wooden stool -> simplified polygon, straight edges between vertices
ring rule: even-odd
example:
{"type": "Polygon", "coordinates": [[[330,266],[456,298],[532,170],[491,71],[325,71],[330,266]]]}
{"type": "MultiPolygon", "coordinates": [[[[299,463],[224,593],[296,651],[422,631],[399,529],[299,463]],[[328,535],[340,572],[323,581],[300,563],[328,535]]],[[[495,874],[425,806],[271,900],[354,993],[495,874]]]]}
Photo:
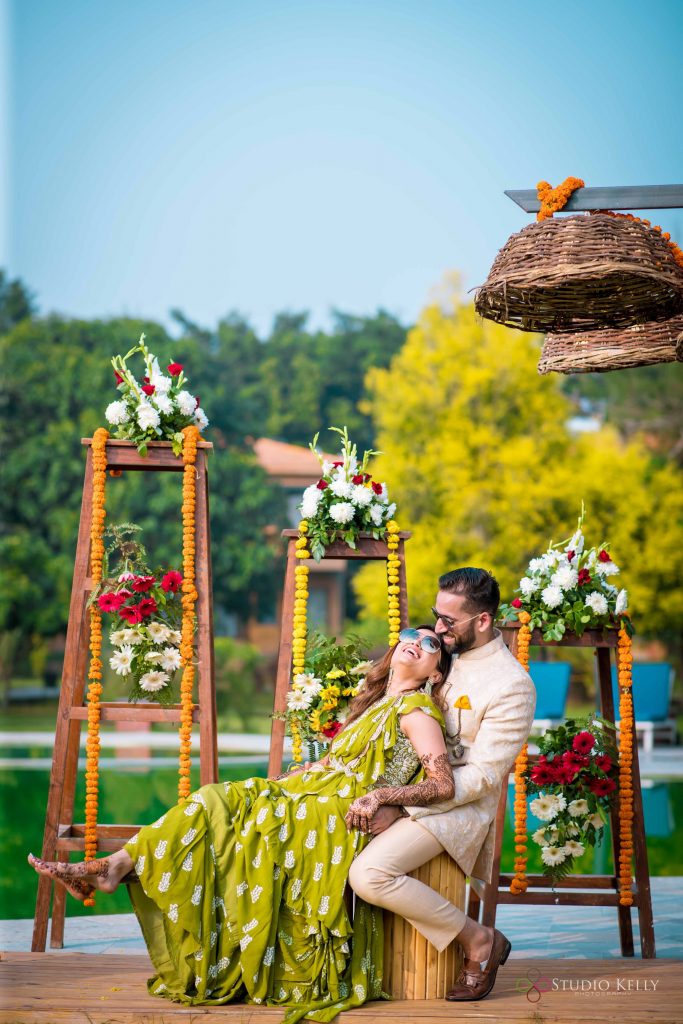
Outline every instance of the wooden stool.
{"type": "MultiPolygon", "coordinates": [[[[454,984],[462,963],[462,950],[456,938],[441,954],[402,917],[385,910],[384,915],[384,971],[383,988],[392,998],[416,1000],[441,999],[454,984]]],[[[445,851],[409,875],[429,886],[460,909],[465,909],[465,875],[455,861],[445,851]]]]}

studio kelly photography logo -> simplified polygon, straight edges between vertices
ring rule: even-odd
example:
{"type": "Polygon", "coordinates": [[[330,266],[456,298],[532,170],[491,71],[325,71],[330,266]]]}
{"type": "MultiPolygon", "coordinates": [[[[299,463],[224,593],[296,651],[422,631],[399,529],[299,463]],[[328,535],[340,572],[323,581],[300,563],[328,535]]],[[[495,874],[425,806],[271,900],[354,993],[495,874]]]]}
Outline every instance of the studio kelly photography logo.
{"type": "Polygon", "coordinates": [[[516,991],[525,995],[528,1001],[537,1004],[545,993],[558,992],[569,992],[580,995],[616,996],[637,993],[656,993],[660,979],[654,978],[632,977],[620,975],[612,978],[592,978],[565,976],[547,977],[534,968],[530,968],[523,977],[517,977],[515,984],[516,991]]]}

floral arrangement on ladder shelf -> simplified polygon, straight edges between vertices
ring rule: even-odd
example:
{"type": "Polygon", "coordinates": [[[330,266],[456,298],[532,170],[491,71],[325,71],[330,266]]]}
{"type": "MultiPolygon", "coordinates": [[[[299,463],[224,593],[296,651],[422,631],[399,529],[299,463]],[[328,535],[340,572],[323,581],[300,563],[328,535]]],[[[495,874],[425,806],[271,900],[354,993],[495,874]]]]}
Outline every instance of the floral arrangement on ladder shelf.
{"type": "Polygon", "coordinates": [[[129,440],[136,444],[139,453],[145,457],[149,441],[171,441],[174,453],[180,456],[183,444],[182,429],[195,424],[202,431],[209,422],[200,405],[199,397],[193,395],[186,389],[187,381],[182,363],[173,362],[166,367],[167,373],[162,372],[157,358],[146,348],[144,332],[138,343],[124,356],[114,356],[112,363],[120,398],[106,406],[105,417],[114,429],[113,437],[129,440]],[[139,382],[128,366],[128,359],[139,353],[144,358],[145,374],[139,382]]]}
{"type": "Polygon", "coordinates": [[[370,458],[381,453],[371,450],[365,451],[362,460],[357,459],[357,446],[350,441],[347,428],[330,427],[341,439],[341,450],[339,459],[329,462],[316,449],[319,435],[317,433],[309,446],[320,462],[322,472],[319,480],[305,489],[299,509],[303,518],[307,523],[307,534],[311,555],[317,562],[322,558],[326,547],[336,540],[342,540],[355,549],[360,533],[365,531],[375,539],[384,538],[387,525],[396,511],[396,504],[389,501],[386,483],[374,480],[368,469],[370,458]]]}
{"type": "Polygon", "coordinates": [[[310,641],[305,662],[305,671],[295,676],[287,698],[287,708],[284,718],[296,744],[304,740],[308,743],[311,759],[315,759],[317,752],[315,746],[328,744],[342,729],[350,702],[357,693],[372,662],[365,660],[367,645],[363,639],[354,635],[348,636],[345,643],[341,643],[335,638],[316,633],[310,641]]]}
{"type": "Polygon", "coordinates": [[[587,847],[601,844],[610,807],[616,795],[619,770],[614,726],[596,713],[581,720],[568,719],[562,726],[548,730],[538,741],[540,758],[523,773],[529,791],[539,794],[529,804],[530,812],[544,823],[532,835],[532,839],[540,848],[545,873],[553,884],[573,870],[575,860],[583,855],[587,847]]]}
{"type": "Polygon", "coordinates": [[[180,625],[182,617],[181,592],[182,574],[174,569],[151,572],[146,564],[146,553],[142,544],[135,536],[141,529],[134,524],[127,523],[109,527],[104,536],[112,542],[105,549],[102,581],[92,595],[91,602],[96,601],[100,611],[112,617],[109,638],[112,650],[109,660],[110,668],[129,685],[128,699],[132,702],[151,698],[163,704],[172,704],[175,699],[173,684],[177,672],[181,667],[180,643],[181,639],[180,625]],[[115,570],[110,567],[110,558],[115,552],[119,557],[115,570]]]}
{"type": "Polygon", "coordinates": [[[605,543],[587,549],[583,528],[585,514],[583,506],[576,530],[569,539],[549,546],[545,554],[532,559],[516,590],[519,595],[508,604],[501,605],[500,615],[504,619],[517,619],[523,611],[529,614],[529,629],[540,628],[545,641],[560,641],[568,630],[580,637],[586,629],[624,626],[630,635],[633,631],[630,618],[627,614],[628,593],[607,581],[621,572],[610,553],[610,545],[605,543]]]}

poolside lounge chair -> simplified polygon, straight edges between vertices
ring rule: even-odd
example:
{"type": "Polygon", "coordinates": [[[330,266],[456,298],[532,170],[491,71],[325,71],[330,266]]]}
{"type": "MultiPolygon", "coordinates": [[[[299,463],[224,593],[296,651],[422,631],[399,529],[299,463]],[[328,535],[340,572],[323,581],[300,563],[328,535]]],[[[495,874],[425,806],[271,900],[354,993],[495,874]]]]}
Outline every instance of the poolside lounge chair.
{"type": "Polygon", "coordinates": [[[561,723],[564,719],[571,671],[571,665],[565,662],[553,661],[554,662],[532,661],[529,664],[529,672],[536,688],[537,696],[535,715],[532,725],[531,734],[538,734],[561,723]]]}
{"type": "MultiPolygon", "coordinates": [[[[674,676],[674,670],[670,664],[662,662],[648,662],[646,663],[634,663],[632,667],[633,697],[636,733],[643,735],[643,750],[648,753],[652,751],[656,734],[660,737],[666,737],[672,743],[676,743],[677,731],[676,721],[669,714],[674,676]]],[[[616,668],[612,666],[612,678],[615,706],[615,716],[618,720],[619,697],[616,680],[616,668]]]]}

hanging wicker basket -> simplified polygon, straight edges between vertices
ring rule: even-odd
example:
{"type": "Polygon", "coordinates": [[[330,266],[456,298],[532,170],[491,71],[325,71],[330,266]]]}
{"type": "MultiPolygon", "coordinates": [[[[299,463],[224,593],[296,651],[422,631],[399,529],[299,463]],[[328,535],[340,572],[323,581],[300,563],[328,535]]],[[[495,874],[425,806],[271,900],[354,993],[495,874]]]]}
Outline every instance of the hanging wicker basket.
{"type": "Polygon", "coordinates": [[[679,361],[683,363],[683,314],[663,322],[652,322],[619,330],[613,329],[566,334],[549,334],[545,339],[538,367],[540,375],[551,372],[570,373],[600,372],[679,361]]]}
{"type": "Polygon", "coordinates": [[[498,253],[485,284],[476,291],[475,307],[480,316],[526,331],[589,331],[607,328],[624,328],[643,323],[666,320],[683,311],[683,271],[662,235],[638,221],[601,214],[551,218],[531,224],[512,236],[498,253]]]}

